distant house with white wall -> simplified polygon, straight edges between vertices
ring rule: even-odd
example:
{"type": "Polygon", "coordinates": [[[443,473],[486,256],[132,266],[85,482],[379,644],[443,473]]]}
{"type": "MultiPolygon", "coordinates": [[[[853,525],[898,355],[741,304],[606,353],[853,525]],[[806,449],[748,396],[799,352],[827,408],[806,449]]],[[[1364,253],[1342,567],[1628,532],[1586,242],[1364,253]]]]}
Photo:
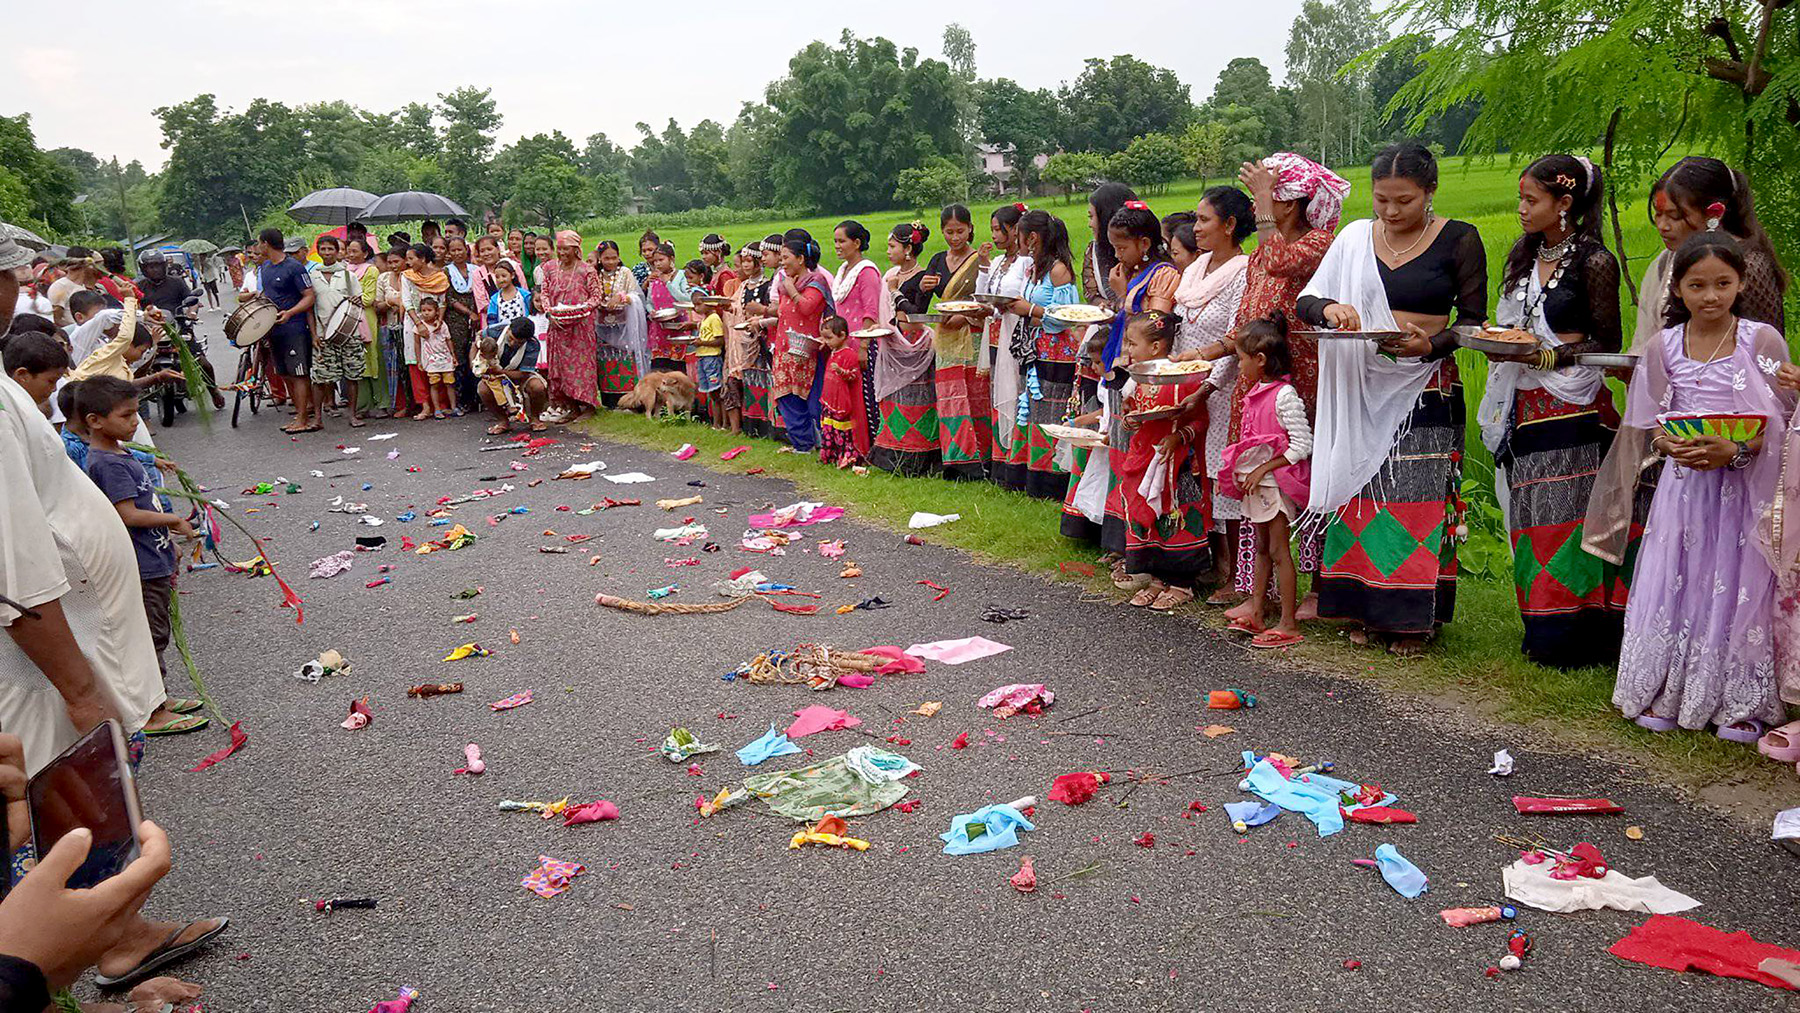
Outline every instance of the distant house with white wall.
{"type": "MultiPolygon", "coordinates": [[[[982,173],[992,181],[991,185],[994,194],[1001,194],[1016,189],[1016,169],[1013,163],[1015,148],[1011,145],[1001,146],[983,142],[977,144],[976,148],[982,173]]],[[[1048,156],[1040,153],[1032,159],[1035,166],[1040,172],[1048,161],[1048,156]]]]}

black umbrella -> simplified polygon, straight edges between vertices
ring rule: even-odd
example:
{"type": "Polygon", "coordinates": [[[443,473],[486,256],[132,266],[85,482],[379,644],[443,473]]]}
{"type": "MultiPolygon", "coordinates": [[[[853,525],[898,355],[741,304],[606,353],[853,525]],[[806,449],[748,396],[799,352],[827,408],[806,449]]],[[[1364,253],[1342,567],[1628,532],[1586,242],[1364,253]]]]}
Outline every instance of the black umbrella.
{"type": "Polygon", "coordinates": [[[371,223],[387,223],[449,217],[467,217],[470,213],[453,200],[434,193],[414,191],[408,191],[380,197],[366,207],[356,216],[356,220],[371,223]]]}
{"type": "Polygon", "coordinates": [[[314,191],[294,203],[288,210],[288,215],[298,222],[331,226],[347,225],[376,199],[376,195],[358,189],[340,187],[314,191]]]}

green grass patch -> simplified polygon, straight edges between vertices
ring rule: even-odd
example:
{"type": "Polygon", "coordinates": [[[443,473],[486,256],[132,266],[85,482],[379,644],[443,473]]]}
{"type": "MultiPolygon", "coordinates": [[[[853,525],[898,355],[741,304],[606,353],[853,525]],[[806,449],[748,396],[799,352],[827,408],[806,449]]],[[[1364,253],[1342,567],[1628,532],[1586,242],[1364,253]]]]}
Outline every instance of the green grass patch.
{"type": "MultiPolygon", "coordinates": [[[[1569,747],[1606,750],[1639,759],[1665,775],[1695,784],[1771,775],[1777,770],[1751,749],[1701,733],[1651,734],[1623,720],[1610,704],[1615,671],[1601,667],[1564,671],[1538,666],[1520,655],[1521,627],[1514,590],[1507,580],[1464,579],[1459,586],[1457,616],[1423,658],[1402,660],[1340,640],[1329,624],[1312,624],[1308,642],[1288,654],[1289,661],[1373,682],[1385,688],[1430,697],[1455,708],[1524,724],[1569,747]]],[[[1050,580],[1070,581],[1111,595],[1103,570],[1090,580],[1065,574],[1062,563],[1093,563],[1095,548],[1059,535],[1060,505],[1002,489],[987,482],[954,482],[938,478],[899,478],[872,468],[866,476],[820,464],[814,455],[778,454],[778,442],[733,436],[696,421],[673,418],[648,419],[640,413],[602,412],[581,426],[596,437],[667,452],[689,442],[699,449],[694,461],[718,472],[740,474],[752,468],[794,483],[803,496],[850,509],[856,520],[902,533],[913,511],[962,514],[958,522],[917,532],[926,541],[965,550],[978,560],[1012,566],[1050,580]],[[747,443],[753,450],[727,463],[719,454],[747,443]]],[[[1196,622],[1220,625],[1217,612],[1196,603],[1183,610],[1196,622]]]]}

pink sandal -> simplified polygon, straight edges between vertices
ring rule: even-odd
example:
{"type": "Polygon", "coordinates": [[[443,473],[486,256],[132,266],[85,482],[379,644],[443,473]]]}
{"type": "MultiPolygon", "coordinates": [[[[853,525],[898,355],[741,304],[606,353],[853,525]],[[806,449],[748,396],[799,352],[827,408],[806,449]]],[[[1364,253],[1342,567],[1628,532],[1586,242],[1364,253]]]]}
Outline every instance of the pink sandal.
{"type": "Polygon", "coordinates": [[[1800,764],[1800,721],[1795,721],[1766,732],[1757,742],[1758,752],[1779,762],[1800,764]]]}
{"type": "Polygon", "coordinates": [[[1253,648],[1271,649],[1292,647],[1306,641],[1304,635],[1298,632],[1288,632],[1275,629],[1268,629],[1254,636],[1250,643],[1253,648]]]}

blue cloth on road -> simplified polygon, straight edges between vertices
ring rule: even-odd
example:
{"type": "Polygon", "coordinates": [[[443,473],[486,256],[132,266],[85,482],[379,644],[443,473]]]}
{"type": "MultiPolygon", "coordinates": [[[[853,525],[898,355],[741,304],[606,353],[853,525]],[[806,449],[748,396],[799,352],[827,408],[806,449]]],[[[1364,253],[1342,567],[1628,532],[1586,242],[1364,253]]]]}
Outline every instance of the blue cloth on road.
{"type": "Polygon", "coordinates": [[[1389,885],[1402,895],[1410,899],[1415,898],[1427,890],[1427,877],[1420,869],[1401,855],[1392,844],[1381,844],[1376,850],[1375,854],[1380,873],[1389,885]]]}
{"type": "Polygon", "coordinates": [[[1336,791],[1305,780],[1288,780],[1266,759],[1255,764],[1242,784],[1243,788],[1284,809],[1302,814],[1316,825],[1322,838],[1343,830],[1343,821],[1336,791]]]}
{"type": "Polygon", "coordinates": [[[1260,826],[1276,818],[1283,810],[1275,804],[1250,801],[1226,802],[1224,807],[1229,821],[1233,823],[1242,822],[1248,827],[1260,826]]]}
{"type": "Polygon", "coordinates": [[[755,766],[771,758],[802,752],[802,748],[791,742],[785,733],[777,731],[775,723],[771,722],[768,732],[762,736],[738,750],[736,755],[742,763],[748,766],[755,766]]]}
{"type": "Polygon", "coordinates": [[[950,831],[939,836],[945,842],[944,853],[958,855],[987,852],[1010,847],[1018,843],[1017,830],[1034,830],[1035,826],[1018,810],[1007,804],[994,804],[982,808],[970,814],[959,814],[953,818],[950,831]]]}

